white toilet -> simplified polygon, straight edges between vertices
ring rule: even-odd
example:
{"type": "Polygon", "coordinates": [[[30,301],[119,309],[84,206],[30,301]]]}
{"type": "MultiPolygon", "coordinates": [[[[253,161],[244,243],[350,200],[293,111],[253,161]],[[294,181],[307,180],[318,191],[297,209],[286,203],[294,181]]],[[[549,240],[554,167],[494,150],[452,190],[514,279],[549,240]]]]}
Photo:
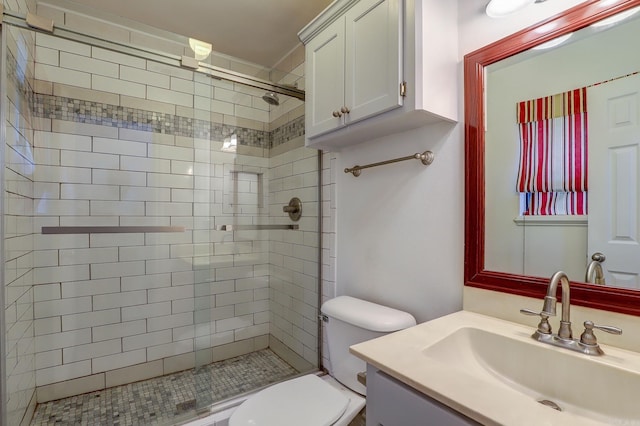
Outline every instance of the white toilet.
{"type": "Polygon", "coordinates": [[[349,353],[349,346],[415,325],[416,321],[413,316],[405,312],[347,296],[339,296],[322,304],[321,311],[329,321],[325,320],[326,332],[331,367],[329,376],[319,377],[313,373],[277,384],[263,390],[250,397],[234,411],[229,420],[229,426],[326,426],[330,425],[347,426],[365,405],[366,387],[357,381],[357,374],[366,370],[365,363],[349,353]]]}

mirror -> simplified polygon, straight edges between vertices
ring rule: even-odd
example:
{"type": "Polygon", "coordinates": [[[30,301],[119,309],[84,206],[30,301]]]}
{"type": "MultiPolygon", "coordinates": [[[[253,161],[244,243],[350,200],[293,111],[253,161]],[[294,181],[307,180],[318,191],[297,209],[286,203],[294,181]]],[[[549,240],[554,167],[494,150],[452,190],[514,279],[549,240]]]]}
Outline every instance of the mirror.
{"type": "MultiPolygon", "coordinates": [[[[520,224],[513,223],[519,212],[518,195],[515,191],[517,164],[496,175],[495,171],[505,164],[496,155],[505,153],[497,144],[500,132],[506,132],[508,139],[516,138],[514,151],[517,159],[519,149],[517,125],[514,121],[515,102],[538,98],[604,81],[616,77],[619,70],[611,70],[611,60],[598,57],[596,64],[587,67],[589,76],[566,78],[551,78],[540,65],[531,65],[537,59],[554,56],[558,69],[574,61],[562,61],[563,53],[535,51],[533,56],[529,49],[565,34],[573,33],[594,23],[624,11],[640,6],[640,0],[616,1],[588,1],[561,14],[465,56],[465,138],[466,142],[465,285],[539,298],[543,297],[549,277],[558,269],[574,268],[569,274],[572,279],[572,302],[584,306],[640,315],[640,291],[583,283],[588,252],[588,221],[586,217],[566,228],[578,236],[578,246],[568,244],[566,238],[553,242],[564,256],[545,257],[545,245],[557,237],[559,228],[536,224],[532,217],[524,217],[520,224]],[[509,73],[527,79],[517,96],[507,101],[510,117],[506,120],[501,116],[498,98],[492,96],[492,86],[506,85],[509,73]],[[522,52],[528,56],[523,64],[515,55],[522,52]],[[534,79],[547,81],[547,87],[538,87],[534,79]],[[496,204],[496,194],[502,194],[501,190],[508,194],[496,204]],[[575,80],[574,87],[567,87],[567,80],[575,80]],[[486,105],[482,95],[486,89],[487,95],[486,105]],[[526,251],[527,244],[537,249],[526,251]],[[510,204],[506,208],[499,203],[503,201],[510,204]]],[[[566,45],[576,49],[595,35],[566,45]]],[[[640,71],[638,64],[629,63],[620,68],[630,67],[629,72],[640,71]]]]}
{"type": "MultiPolygon", "coordinates": [[[[549,278],[556,270],[564,270],[570,277],[594,283],[596,272],[603,271],[601,281],[610,286],[640,289],[640,275],[636,265],[640,255],[637,233],[638,213],[637,166],[640,130],[637,126],[640,55],[631,54],[624,46],[640,34],[640,8],[634,8],[611,17],[625,19],[605,25],[600,22],[551,41],[566,39],[563,43],[546,49],[534,48],[489,65],[485,70],[485,162],[486,166],[485,183],[485,269],[549,278]],[[556,187],[566,183],[571,172],[579,173],[578,180],[585,183],[588,215],[558,215],[520,214],[526,198],[517,191],[516,179],[521,175],[528,190],[534,190],[532,182],[541,172],[536,166],[556,173],[554,180],[556,187]],[[516,109],[516,105],[536,113],[546,111],[522,102],[537,99],[554,100],[555,118],[520,124],[516,109]],[[566,116],[560,113],[567,98],[549,96],[569,92],[585,102],[572,105],[586,108],[586,113],[566,116]],[[592,265],[593,270],[588,281],[585,275],[593,253],[603,253],[604,261],[592,265]],[[535,151],[521,150],[520,137],[537,137],[529,146],[535,151]],[[564,133],[577,131],[586,136],[572,145],[564,133]],[[529,158],[550,147],[544,141],[553,141],[551,153],[545,151],[540,157],[544,162],[529,158]],[[520,172],[520,158],[524,155],[530,167],[520,172]],[[572,150],[580,152],[566,161],[572,150]],[[609,117],[609,110],[616,112],[616,117],[609,117]],[[611,227],[608,218],[615,219],[611,227]],[[616,232],[610,236],[608,229],[616,232]]],[[[563,198],[558,204],[564,213],[565,205],[563,198]]]]}

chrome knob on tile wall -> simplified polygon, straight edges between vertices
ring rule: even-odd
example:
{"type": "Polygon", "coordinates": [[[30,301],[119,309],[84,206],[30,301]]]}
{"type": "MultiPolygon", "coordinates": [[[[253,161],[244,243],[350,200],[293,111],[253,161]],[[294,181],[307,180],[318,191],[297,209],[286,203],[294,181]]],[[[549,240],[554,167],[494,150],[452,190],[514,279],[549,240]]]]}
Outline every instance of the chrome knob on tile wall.
{"type": "Polygon", "coordinates": [[[302,211],[302,203],[300,199],[295,197],[290,200],[289,204],[283,207],[283,212],[288,213],[290,218],[294,221],[298,221],[301,217],[302,211]]]}

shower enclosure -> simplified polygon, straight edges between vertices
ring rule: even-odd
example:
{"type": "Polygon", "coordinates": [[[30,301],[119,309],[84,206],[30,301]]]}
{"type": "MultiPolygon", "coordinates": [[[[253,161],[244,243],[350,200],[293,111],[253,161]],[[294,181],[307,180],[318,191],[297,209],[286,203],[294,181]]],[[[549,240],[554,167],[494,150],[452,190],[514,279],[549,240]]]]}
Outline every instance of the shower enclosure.
{"type": "MultiPolygon", "coordinates": [[[[190,417],[220,401],[319,366],[318,308],[319,304],[320,158],[317,151],[304,148],[304,94],[294,86],[304,78],[302,61],[284,70],[259,70],[257,77],[202,63],[197,70],[181,67],[179,56],[143,46],[116,43],[59,27],[51,34],[27,27],[23,13],[5,10],[1,39],[0,70],[3,178],[2,283],[0,334],[1,425],[28,424],[37,404],[87,393],[113,399],[98,421],[137,424],[152,421],[162,424],[190,417]],[[149,391],[168,412],[149,410],[137,419],[115,408],[116,395],[130,405],[151,397],[131,391],[130,385],[107,395],[105,389],[150,379],[162,388],[149,391]],[[302,200],[301,217],[294,222],[284,210],[294,196],[302,200]],[[178,389],[162,385],[179,383],[178,389]]],[[[79,409],[74,418],[54,420],[72,423],[90,421],[79,409]]],[[[50,422],[57,414],[46,413],[50,422]]]]}

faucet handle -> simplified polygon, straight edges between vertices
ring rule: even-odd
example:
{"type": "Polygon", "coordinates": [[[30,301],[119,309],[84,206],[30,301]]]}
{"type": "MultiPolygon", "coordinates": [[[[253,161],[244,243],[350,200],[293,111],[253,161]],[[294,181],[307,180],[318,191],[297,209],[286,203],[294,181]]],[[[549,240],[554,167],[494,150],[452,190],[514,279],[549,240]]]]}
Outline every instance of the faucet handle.
{"type": "Polygon", "coordinates": [[[548,321],[549,317],[547,313],[543,311],[539,312],[528,309],[520,309],[520,313],[525,315],[534,316],[539,316],[541,319],[538,325],[537,331],[542,334],[551,334],[552,332],[551,326],[548,321]]]}
{"type": "Polygon", "coordinates": [[[585,329],[580,338],[580,343],[587,345],[597,345],[597,340],[595,335],[593,332],[593,328],[612,334],[618,335],[622,334],[622,330],[618,327],[597,325],[590,321],[585,321],[584,324],[585,329]]]}

